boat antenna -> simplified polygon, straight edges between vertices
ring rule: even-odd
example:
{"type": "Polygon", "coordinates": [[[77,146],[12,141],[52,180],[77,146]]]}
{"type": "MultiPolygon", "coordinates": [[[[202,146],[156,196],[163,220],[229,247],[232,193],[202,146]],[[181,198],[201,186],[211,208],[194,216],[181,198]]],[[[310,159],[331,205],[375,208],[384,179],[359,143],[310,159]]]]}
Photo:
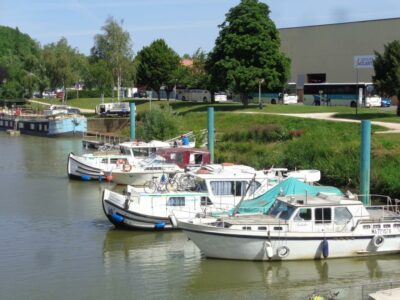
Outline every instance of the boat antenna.
{"type": "Polygon", "coordinates": [[[232,216],[236,216],[242,202],[247,194],[249,190],[252,185],[252,184],[255,180],[256,176],[256,173],[254,173],[254,175],[250,182],[249,182],[245,192],[242,197],[241,199],[235,207],[233,212],[232,216]]]}

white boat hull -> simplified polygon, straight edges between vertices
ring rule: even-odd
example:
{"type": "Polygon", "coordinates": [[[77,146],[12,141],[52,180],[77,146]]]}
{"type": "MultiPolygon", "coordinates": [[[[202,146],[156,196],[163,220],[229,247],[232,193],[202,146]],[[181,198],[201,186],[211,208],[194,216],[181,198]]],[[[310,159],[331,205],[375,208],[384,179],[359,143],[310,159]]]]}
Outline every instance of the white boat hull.
{"type": "Polygon", "coordinates": [[[171,224],[170,215],[177,214],[180,218],[185,219],[193,218],[195,214],[201,212],[200,203],[200,198],[208,195],[201,193],[189,193],[181,192],[177,193],[155,194],[147,194],[137,197],[129,197],[106,189],[103,193],[102,202],[104,212],[109,220],[117,227],[121,227],[129,229],[150,230],[172,230],[177,228],[171,224]],[[166,205],[170,197],[175,198],[185,197],[185,206],[166,205]]]}
{"type": "MultiPolygon", "coordinates": [[[[207,257],[215,258],[241,260],[258,260],[263,261],[286,260],[324,259],[323,250],[324,233],[310,234],[306,237],[302,236],[291,235],[284,232],[278,236],[268,236],[267,231],[262,235],[259,233],[245,233],[241,231],[205,226],[194,225],[188,222],[178,221],[178,225],[207,257]],[[272,254],[269,258],[266,242],[271,242],[272,254]],[[278,249],[283,252],[289,250],[287,256],[283,257],[278,254],[278,249]]],[[[379,247],[374,246],[373,241],[374,235],[356,236],[349,234],[344,234],[336,233],[326,238],[328,245],[328,258],[355,257],[369,255],[376,255],[394,253],[400,253],[400,233],[389,235],[382,235],[384,239],[384,243],[379,247]]]]}
{"type": "MultiPolygon", "coordinates": [[[[112,170],[122,169],[124,167],[115,163],[102,163],[103,157],[99,157],[94,156],[90,157],[80,156],[70,153],[68,157],[67,168],[68,176],[71,178],[86,180],[102,180],[106,178],[110,174],[112,170]]],[[[118,158],[132,162],[133,160],[131,157],[122,155],[115,156],[115,161],[118,158]]],[[[104,157],[108,162],[108,158],[104,157]]]]}

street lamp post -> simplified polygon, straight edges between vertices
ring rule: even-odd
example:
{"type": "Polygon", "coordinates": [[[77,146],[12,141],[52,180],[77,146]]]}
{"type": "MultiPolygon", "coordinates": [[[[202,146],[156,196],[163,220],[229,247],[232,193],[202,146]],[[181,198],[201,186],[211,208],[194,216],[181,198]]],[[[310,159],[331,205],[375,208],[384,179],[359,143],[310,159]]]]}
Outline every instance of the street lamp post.
{"type": "Polygon", "coordinates": [[[264,79],[260,79],[259,84],[259,106],[260,110],[262,108],[261,95],[261,84],[264,83],[265,80],[264,79]]]}

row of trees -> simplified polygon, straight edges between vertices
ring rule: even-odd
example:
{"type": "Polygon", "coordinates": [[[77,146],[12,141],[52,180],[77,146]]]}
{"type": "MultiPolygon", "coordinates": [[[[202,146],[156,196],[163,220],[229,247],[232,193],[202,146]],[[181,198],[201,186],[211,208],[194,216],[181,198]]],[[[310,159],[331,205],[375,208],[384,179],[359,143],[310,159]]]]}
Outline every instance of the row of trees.
{"type": "Polygon", "coordinates": [[[10,28],[1,27],[2,31],[7,32],[7,36],[2,35],[1,41],[6,41],[8,53],[0,53],[0,98],[31,97],[34,90],[43,91],[48,88],[52,89],[71,86],[83,82],[86,89],[96,89],[100,94],[117,88],[118,97],[121,86],[139,86],[159,92],[161,87],[164,87],[168,95],[176,86],[207,89],[213,92],[220,90],[229,90],[242,95],[243,102],[247,105],[247,95],[255,90],[262,78],[269,89],[277,89],[283,87],[288,78],[289,60],[280,51],[280,42],[277,29],[269,17],[270,12],[267,5],[256,0],[243,0],[227,13],[225,22],[220,25],[220,33],[213,50],[209,53],[199,50],[189,57],[193,62],[192,66],[186,67],[181,64],[181,57],[161,38],[140,50],[134,57],[130,34],[122,28],[123,24],[110,17],[106,21],[101,33],[94,37],[94,43],[89,56],[85,56],[70,46],[64,37],[57,42],[46,45],[42,48],[28,36],[10,28]],[[23,45],[29,45],[29,54],[21,53],[15,45],[19,35],[24,37],[23,45]],[[26,78],[19,76],[20,72],[24,73],[26,78]]]}

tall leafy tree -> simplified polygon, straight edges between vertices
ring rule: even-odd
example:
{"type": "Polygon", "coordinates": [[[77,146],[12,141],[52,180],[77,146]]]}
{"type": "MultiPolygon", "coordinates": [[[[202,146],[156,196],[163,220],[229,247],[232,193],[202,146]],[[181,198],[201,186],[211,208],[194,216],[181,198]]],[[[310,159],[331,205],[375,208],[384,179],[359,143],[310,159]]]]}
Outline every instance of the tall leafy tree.
{"type": "Polygon", "coordinates": [[[56,43],[52,43],[44,46],[43,51],[43,56],[45,63],[46,69],[46,73],[49,79],[51,88],[53,89],[62,87],[65,93],[67,87],[74,85],[80,76],[80,70],[79,68],[82,57],[77,50],[71,47],[68,43],[67,39],[63,37],[56,43]]]}
{"type": "Polygon", "coordinates": [[[107,90],[110,91],[113,87],[113,79],[112,74],[109,70],[107,63],[105,60],[100,59],[100,60],[90,62],[88,66],[87,72],[85,74],[84,80],[85,84],[85,88],[92,89],[94,88],[98,90],[101,95],[105,94],[107,90]]]}
{"type": "MultiPolygon", "coordinates": [[[[384,46],[384,50],[382,54],[377,52],[375,52],[376,57],[374,61],[375,76],[373,76],[373,81],[376,86],[378,91],[383,95],[390,96],[396,96],[400,101],[400,41],[396,40],[391,42],[384,46]]],[[[400,102],[399,100],[397,110],[397,115],[400,116],[400,102]]]]}
{"type": "Polygon", "coordinates": [[[122,84],[128,84],[132,83],[135,75],[135,70],[133,60],[133,52],[129,32],[123,30],[122,23],[120,25],[114,18],[109,17],[102,28],[104,34],[99,34],[95,36],[95,44],[91,51],[92,55],[105,61],[111,71],[117,89],[118,101],[120,100],[120,91],[122,84]]]}
{"type": "Polygon", "coordinates": [[[169,97],[169,93],[176,84],[179,76],[180,58],[178,54],[173,49],[169,47],[163,39],[157,39],[148,46],[143,48],[138,54],[136,58],[137,60],[137,81],[139,85],[141,85],[152,88],[157,94],[160,100],[160,88],[164,86],[166,87],[167,97],[169,97]]]}
{"type": "Polygon", "coordinates": [[[240,94],[244,105],[248,104],[248,94],[256,90],[259,84],[263,79],[263,85],[272,90],[283,87],[289,76],[289,70],[290,60],[280,50],[280,40],[278,31],[274,23],[269,17],[270,11],[268,5],[262,3],[257,0],[242,0],[238,5],[230,9],[226,16],[225,21],[219,26],[220,31],[214,47],[207,62],[207,69],[210,74],[211,86],[214,90],[221,90],[229,89],[231,92],[240,94]]]}
{"type": "Polygon", "coordinates": [[[28,97],[32,96],[33,91],[40,88],[45,83],[44,68],[41,57],[41,53],[39,45],[26,34],[21,33],[18,28],[14,29],[8,27],[0,26],[0,98],[15,98],[28,97]]]}

